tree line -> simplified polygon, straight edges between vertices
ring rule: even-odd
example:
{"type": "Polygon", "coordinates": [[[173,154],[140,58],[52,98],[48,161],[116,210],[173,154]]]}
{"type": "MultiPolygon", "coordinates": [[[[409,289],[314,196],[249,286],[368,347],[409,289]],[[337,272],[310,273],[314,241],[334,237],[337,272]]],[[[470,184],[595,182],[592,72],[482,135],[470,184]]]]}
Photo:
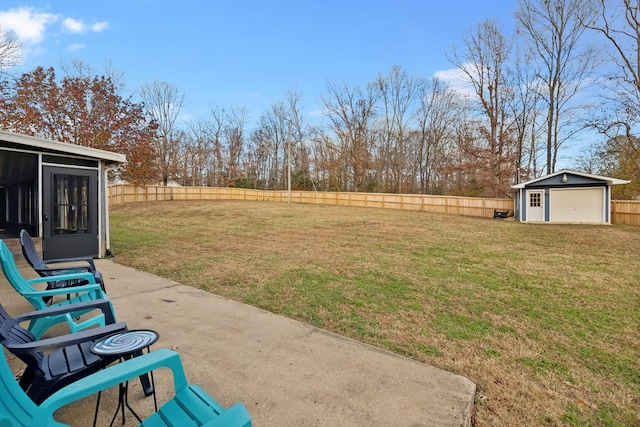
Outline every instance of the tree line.
{"type": "Polygon", "coordinates": [[[512,184],[553,172],[566,145],[579,139],[578,135],[588,129],[602,135],[601,141],[582,145],[575,160],[576,169],[634,181],[617,192],[618,198],[634,198],[640,194],[640,140],[633,134],[640,117],[640,93],[638,1],[625,0],[520,0],[514,14],[516,33],[506,35],[497,19],[483,20],[465,32],[460,46],[451,47],[448,57],[467,83],[463,89],[442,78],[414,76],[398,65],[361,86],[329,82],[321,98],[323,124],[309,123],[302,90],[291,90],[253,122],[245,107],[212,106],[207,116],[186,122],[179,121],[185,106],[185,93],[170,83],[159,81],[144,84],[134,95],[125,96],[122,75],[109,70],[100,75],[82,61],[62,68],[61,77],[54,68],[39,67],[16,78],[6,73],[17,64],[15,53],[20,49],[14,37],[0,30],[0,125],[1,129],[123,153],[128,161],[113,178],[138,184],[176,183],[195,186],[233,186],[249,188],[409,193],[504,197],[512,184]]]}

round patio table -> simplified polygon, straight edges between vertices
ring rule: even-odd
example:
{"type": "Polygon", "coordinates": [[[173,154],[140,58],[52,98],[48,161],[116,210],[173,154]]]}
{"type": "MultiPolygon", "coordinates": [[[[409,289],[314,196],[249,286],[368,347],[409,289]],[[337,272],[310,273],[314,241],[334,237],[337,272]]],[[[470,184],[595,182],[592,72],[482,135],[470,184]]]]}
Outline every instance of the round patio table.
{"type": "MultiPolygon", "coordinates": [[[[123,331],[107,336],[94,343],[91,348],[91,352],[99,356],[115,355],[120,357],[120,360],[131,358],[142,354],[142,350],[146,348],[148,353],[150,350],[150,346],[158,340],[159,335],[156,331],[145,329],[137,329],[123,331]]],[[[125,407],[142,423],[141,419],[129,404],[128,399],[128,381],[119,385],[118,401],[118,405],[111,421],[110,426],[112,426],[120,409],[122,412],[122,423],[125,424],[125,407]]],[[[151,387],[154,398],[154,405],[157,412],[157,402],[155,392],[155,385],[153,377],[153,372],[150,372],[151,382],[151,387]]],[[[101,393],[98,393],[98,396],[94,418],[94,427],[96,426],[101,393]]]]}
{"type": "Polygon", "coordinates": [[[134,330],[127,330],[110,335],[94,343],[90,351],[98,355],[120,355],[122,358],[135,352],[149,347],[158,340],[159,335],[156,331],[143,329],[138,329],[134,330]]]}

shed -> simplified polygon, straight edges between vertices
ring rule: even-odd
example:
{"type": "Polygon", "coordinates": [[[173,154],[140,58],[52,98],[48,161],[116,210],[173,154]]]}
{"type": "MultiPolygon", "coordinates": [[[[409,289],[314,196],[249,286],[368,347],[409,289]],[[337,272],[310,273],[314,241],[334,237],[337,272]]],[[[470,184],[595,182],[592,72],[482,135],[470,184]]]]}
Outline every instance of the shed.
{"type": "Polygon", "coordinates": [[[514,204],[516,218],[523,222],[548,223],[579,223],[610,224],[611,189],[613,185],[627,184],[631,181],[590,174],[565,169],[560,171],[525,182],[517,184],[511,187],[516,193],[514,204]]]}
{"type": "Polygon", "coordinates": [[[127,161],[122,154],[7,132],[0,130],[0,233],[3,239],[16,238],[23,227],[36,239],[42,238],[43,258],[48,259],[83,256],[104,257],[109,251],[108,173],[109,169],[127,161]]]}

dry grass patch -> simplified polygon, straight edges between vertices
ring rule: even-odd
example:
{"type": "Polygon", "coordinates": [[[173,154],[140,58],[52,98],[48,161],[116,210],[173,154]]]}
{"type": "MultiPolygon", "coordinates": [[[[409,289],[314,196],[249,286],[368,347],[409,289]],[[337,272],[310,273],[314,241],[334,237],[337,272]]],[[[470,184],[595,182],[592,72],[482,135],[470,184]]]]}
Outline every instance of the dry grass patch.
{"type": "Polygon", "coordinates": [[[165,202],[119,206],[112,210],[112,246],[119,262],[281,314],[342,334],[466,376],[478,385],[476,425],[592,425],[640,425],[639,323],[640,313],[640,227],[615,226],[542,225],[387,210],[268,203],[208,202],[165,202]]]}

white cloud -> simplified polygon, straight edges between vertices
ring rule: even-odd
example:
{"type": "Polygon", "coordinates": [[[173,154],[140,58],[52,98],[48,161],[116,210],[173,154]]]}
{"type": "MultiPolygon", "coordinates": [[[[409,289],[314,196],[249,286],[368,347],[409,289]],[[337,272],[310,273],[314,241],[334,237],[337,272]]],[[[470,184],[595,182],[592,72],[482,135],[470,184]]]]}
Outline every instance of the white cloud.
{"type": "Polygon", "coordinates": [[[100,21],[102,22],[97,22],[92,25],[91,27],[92,31],[97,32],[101,32],[108,28],[109,27],[109,23],[105,21],[100,21]]]}
{"type": "Polygon", "coordinates": [[[85,33],[87,30],[87,26],[82,20],[78,20],[71,18],[65,18],[62,23],[62,24],[66,31],[73,33],[85,33]]]}
{"type": "Polygon", "coordinates": [[[83,34],[89,31],[96,32],[101,32],[108,28],[109,25],[108,22],[104,21],[97,22],[91,25],[87,25],[83,20],[79,20],[71,18],[65,18],[62,23],[63,26],[66,31],[72,33],[83,34]]]}
{"type": "Polygon", "coordinates": [[[25,44],[32,45],[36,45],[42,42],[48,25],[52,24],[59,20],[59,15],[41,12],[32,7],[22,7],[20,8],[14,8],[7,11],[0,11],[0,25],[4,31],[10,31],[14,33],[19,41],[25,44]]]}
{"type": "Polygon", "coordinates": [[[67,47],[68,50],[72,52],[74,52],[85,48],[86,46],[86,45],[78,43],[74,44],[72,44],[67,47]]]}
{"type": "Polygon", "coordinates": [[[82,19],[64,18],[60,14],[47,13],[33,7],[21,7],[7,10],[0,10],[0,26],[2,30],[14,33],[18,41],[22,43],[29,48],[43,43],[48,29],[52,25],[58,22],[61,22],[62,29],[66,32],[74,34],[83,34],[90,31],[95,32],[101,32],[109,27],[108,21],[100,21],[88,26],[82,19]]]}
{"type": "Polygon", "coordinates": [[[447,83],[449,87],[457,92],[461,95],[466,96],[475,96],[474,91],[468,76],[463,71],[458,68],[452,68],[450,69],[441,70],[434,73],[434,77],[435,77],[447,83]]]}

